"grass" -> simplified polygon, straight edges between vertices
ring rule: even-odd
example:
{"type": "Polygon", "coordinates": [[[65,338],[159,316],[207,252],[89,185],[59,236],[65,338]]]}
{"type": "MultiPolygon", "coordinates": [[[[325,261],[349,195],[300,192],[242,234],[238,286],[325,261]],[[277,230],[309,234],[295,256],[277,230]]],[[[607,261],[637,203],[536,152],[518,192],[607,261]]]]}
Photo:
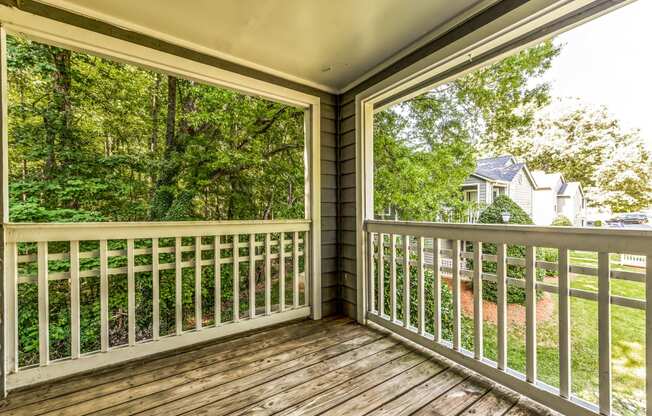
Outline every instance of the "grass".
{"type": "MultiPolygon", "coordinates": [[[[645,315],[644,311],[612,305],[612,371],[613,407],[615,412],[624,416],[644,415],[645,403],[645,315]]],[[[578,397],[593,403],[598,402],[598,302],[572,297],[571,302],[572,393],[578,397]]],[[[544,322],[539,322],[537,328],[538,379],[554,386],[559,386],[559,369],[557,295],[551,294],[554,310],[550,319],[544,322]]],[[[525,373],[525,332],[524,325],[511,325],[508,331],[508,366],[525,373]]],[[[645,284],[614,279],[611,282],[612,294],[645,300],[645,284]]],[[[489,358],[496,360],[496,325],[484,323],[485,355],[489,358]]],[[[597,277],[573,274],[571,278],[571,287],[596,292],[598,288],[597,277]]],[[[576,265],[597,266],[597,253],[571,252],[571,263],[576,265]]],[[[635,271],[641,270],[613,264],[612,269],[635,271]]]]}

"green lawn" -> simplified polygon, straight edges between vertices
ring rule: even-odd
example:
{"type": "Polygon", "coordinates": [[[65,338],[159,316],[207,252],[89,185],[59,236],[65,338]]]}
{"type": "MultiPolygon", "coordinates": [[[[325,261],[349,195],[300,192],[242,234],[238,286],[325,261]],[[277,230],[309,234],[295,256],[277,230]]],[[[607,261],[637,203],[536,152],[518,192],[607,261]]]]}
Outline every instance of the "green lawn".
{"type": "MultiPolygon", "coordinates": [[[[615,411],[624,416],[644,414],[645,398],[645,312],[612,305],[612,347],[613,403],[615,411]]],[[[572,393],[585,400],[596,403],[598,399],[598,335],[597,302],[572,297],[571,302],[572,393]]],[[[550,320],[538,323],[538,378],[551,385],[558,386],[559,374],[557,295],[549,294],[554,305],[554,311],[550,320]]],[[[525,331],[523,325],[513,325],[509,328],[508,353],[508,362],[510,367],[525,372],[525,331]]],[[[644,284],[613,279],[611,283],[612,287],[612,294],[640,299],[646,298],[644,284]]],[[[488,323],[485,326],[485,353],[488,358],[496,359],[496,326],[488,323]]],[[[570,287],[597,292],[597,280],[596,276],[572,275],[570,287]]],[[[591,266],[597,266],[597,257],[596,253],[571,252],[571,264],[591,266]]],[[[634,271],[642,270],[613,264],[611,268],[634,271]]]]}

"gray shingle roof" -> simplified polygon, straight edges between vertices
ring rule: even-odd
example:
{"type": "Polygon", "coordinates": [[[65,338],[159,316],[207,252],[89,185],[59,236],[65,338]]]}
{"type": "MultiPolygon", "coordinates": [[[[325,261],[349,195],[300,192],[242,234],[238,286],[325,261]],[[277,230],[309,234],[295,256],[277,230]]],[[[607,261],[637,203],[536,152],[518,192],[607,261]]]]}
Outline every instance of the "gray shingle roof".
{"type": "Polygon", "coordinates": [[[490,158],[478,159],[475,173],[480,176],[500,181],[511,182],[518,173],[526,165],[523,163],[516,163],[512,156],[508,155],[501,156],[490,158]]]}

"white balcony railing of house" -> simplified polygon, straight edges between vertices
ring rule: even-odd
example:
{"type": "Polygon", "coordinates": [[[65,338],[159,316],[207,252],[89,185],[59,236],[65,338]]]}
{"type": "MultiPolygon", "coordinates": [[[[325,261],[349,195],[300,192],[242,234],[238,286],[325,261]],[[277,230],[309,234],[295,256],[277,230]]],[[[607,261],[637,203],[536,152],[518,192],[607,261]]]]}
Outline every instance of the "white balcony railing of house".
{"type": "MultiPolygon", "coordinates": [[[[447,357],[492,379],[565,414],[580,415],[612,415],[611,305],[646,311],[646,327],[651,328],[652,316],[645,299],[635,299],[613,294],[609,285],[614,278],[645,284],[646,297],[652,296],[652,268],[637,272],[610,269],[610,253],[624,253],[650,257],[652,250],[652,232],[635,230],[610,230],[557,227],[450,224],[379,221],[373,220],[365,223],[367,253],[366,266],[367,308],[366,319],[447,357]],[[571,298],[579,298],[598,303],[599,402],[597,406],[575,397],[571,388],[571,298]],[[537,336],[536,291],[556,294],[558,299],[559,357],[559,387],[553,387],[537,379],[537,336]],[[508,286],[523,287],[526,296],[525,309],[525,374],[513,370],[508,364],[507,291],[508,286]],[[497,287],[497,321],[496,362],[486,358],[483,349],[483,313],[482,284],[487,281],[495,282],[497,287]],[[464,280],[473,283],[473,351],[466,350],[462,344],[462,325],[461,284],[464,280]],[[442,275],[449,275],[452,295],[452,341],[442,339],[441,289],[442,275]],[[570,265],[569,250],[598,252],[597,267],[570,265]],[[597,276],[598,292],[571,288],[570,273],[597,276]],[[537,259],[536,251],[538,247],[558,249],[558,261],[552,262],[537,259]],[[555,270],[558,274],[557,282],[536,280],[536,269],[555,270]],[[525,280],[507,277],[508,265],[516,265],[525,267],[525,280]],[[521,245],[525,247],[525,258],[507,257],[507,245],[521,245]],[[425,289],[424,272],[428,269],[432,271],[433,287],[425,289]],[[425,317],[425,303],[434,301],[434,316],[425,317]],[[483,244],[496,244],[496,254],[483,254],[483,244]],[[469,252],[461,252],[459,241],[465,241],[474,248],[469,252]],[[482,264],[495,263],[495,273],[483,272],[482,264]],[[443,240],[453,240],[452,249],[442,250],[443,240]],[[405,282],[397,282],[397,265],[405,277],[405,282]],[[433,333],[426,330],[426,319],[432,319],[433,333]],[[416,282],[410,282],[410,270],[416,270],[416,282]],[[413,300],[416,290],[416,305],[410,305],[413,300]],[[416,310],[416,316],[411,316],[410,309],[416,310]],[[425,299],[429,292],[432,299],[425,299]]],[[[649,331],[646,335],[647,397],[651,404],[652,340],[649,331]]]]}
{"type": "Polygon", "coordinates": [[[644,268],[646,267],[646,257],[641,255],[621,254],[620,257],[620,265],[626,266],[644,268]]]}
{"type": "Polygon", "coordinates": [[[310,315],[309,280],[305,278],[308,269],[310,220],[291,220],[287,221],[249,221],[160,223],[19,224],[6,225],[5,279],[6,307],[6,364],[8,388],[15,388],[228,335],[310,315]],[[51,360],[49,293],[55,282],[63,282],[69,293],[69,355],[51,360]],[[99,341],[97,350],[84,352],[81,343],[83,296],[92,278],[99,288],[99,341]],[[112,345],[110,338],[110,302],[114,278],[127,287],[126,334],[122,345],[112,345]],[[160,300],[163,274],[169,277],[169,286],[174,287],[174,311],[163,334],[160,300]],[[151,323],[146,336],[137,333],[137,291],[139,298],[149,293],[151,306],[151,323]],[[38,317],[37,322],[20,322],[19,309],[29,305],[19,304],[28,288],[37,291],[38,317]],[[18,333],[38,333],[38,350],[32,362],[26,364],[19,359],[24,341],[18,333]],[[209,275],[214,277],[214,304],[211,311],[203,310],[202,291],[203,272],[211,268],[209,275]],[[221,309],[225,297],[221,288],[227,268],[232,277],[228,302],[231,306],[228,318],[221,309]],[[184,297],[188,296],[183,283],[192,279],[194,310],[183,315],[184,297]],[[136,285],[139,279],[151,279],[151,291],[138,291],[136,285]]]}

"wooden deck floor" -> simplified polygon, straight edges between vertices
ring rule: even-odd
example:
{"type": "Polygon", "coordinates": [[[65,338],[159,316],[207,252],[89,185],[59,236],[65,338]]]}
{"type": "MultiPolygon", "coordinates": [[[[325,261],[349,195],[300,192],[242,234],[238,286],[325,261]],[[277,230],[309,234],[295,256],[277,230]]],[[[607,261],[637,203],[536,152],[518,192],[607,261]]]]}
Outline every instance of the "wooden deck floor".
{"type": "Polygon", "coordinates": [[[517,416],[549,414],[546,410],[532,408],[524,399],[434,355],[404,343],[388,334],[360,326],[347,319],[331,318],[320,322],[308,321],[295,322],[169,354],[123,365],[107,370],[10,393],[0,411],[0,415],[38,415],[42,414],[75,415],[95,414],[102,415],[141,414],[154,415],[202,414],[209,415],[234,415],[238,414],[273,415],[414,415],[517,416]]]}

